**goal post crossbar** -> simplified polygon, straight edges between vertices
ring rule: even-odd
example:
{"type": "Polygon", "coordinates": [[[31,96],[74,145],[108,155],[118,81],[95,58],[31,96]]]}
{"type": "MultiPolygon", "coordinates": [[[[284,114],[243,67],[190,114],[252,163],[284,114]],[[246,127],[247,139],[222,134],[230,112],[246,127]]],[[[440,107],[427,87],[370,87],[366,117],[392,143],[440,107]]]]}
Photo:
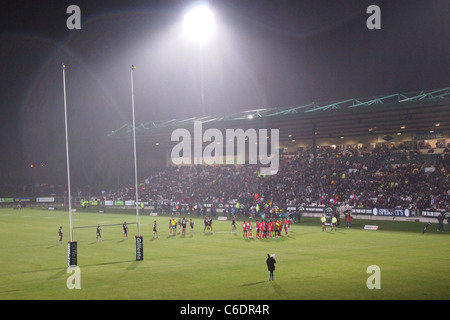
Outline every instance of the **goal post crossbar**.
{"type": "MultiPolygon", "coordinates": [[[[93,225],[89,226],[79,226],[73,227],[73,229],[82,228],[89,228],[98,227],[98,225],[93,225]]],[[[100,227],[113,226],[123,225],[123,223],[120,223],[116,224],[100,224],[100,227]]],[[[127,223],[127,225],[136,224],[138,223],[136,222],[130,222],[132,223],[127,223]]]]}

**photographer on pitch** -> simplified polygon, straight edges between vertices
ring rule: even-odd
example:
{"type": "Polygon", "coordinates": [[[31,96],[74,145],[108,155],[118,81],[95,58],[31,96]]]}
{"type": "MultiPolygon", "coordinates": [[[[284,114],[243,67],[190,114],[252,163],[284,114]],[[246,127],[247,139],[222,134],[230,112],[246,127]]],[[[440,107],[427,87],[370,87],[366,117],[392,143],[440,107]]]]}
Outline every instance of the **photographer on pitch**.
{"type": "Polygon", "coordinates": [[[269,274],[269,281],[273,281],[273,272],[275,269],[275,265],[276,261],[275,258],[275,254],[270,255],[268,254],[267,253],[267,258],[266,263],[268,268],[269,274]]]}

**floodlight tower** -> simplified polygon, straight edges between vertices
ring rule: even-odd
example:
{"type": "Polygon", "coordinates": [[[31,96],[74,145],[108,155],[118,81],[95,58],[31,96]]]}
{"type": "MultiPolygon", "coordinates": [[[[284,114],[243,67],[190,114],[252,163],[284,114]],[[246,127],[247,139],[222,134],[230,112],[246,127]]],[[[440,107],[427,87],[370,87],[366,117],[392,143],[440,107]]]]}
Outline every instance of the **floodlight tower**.
{"type": "MultiPolygon", "coordinates": [[[[211,38],[214,33],[216,28],[216,24],[212,10],[206,5],[199,5],[191,8],[185,15],[183,21],[184,32],[186,37],[190,40],[198,44],[200,52],[200,55],[202,55],[202,48],[207,41],[211,38]]],[[[203,67],[202,57],[200,57],[201,98],[202,110],[204,116],[206,112],[204,100],[203,67]]]]}

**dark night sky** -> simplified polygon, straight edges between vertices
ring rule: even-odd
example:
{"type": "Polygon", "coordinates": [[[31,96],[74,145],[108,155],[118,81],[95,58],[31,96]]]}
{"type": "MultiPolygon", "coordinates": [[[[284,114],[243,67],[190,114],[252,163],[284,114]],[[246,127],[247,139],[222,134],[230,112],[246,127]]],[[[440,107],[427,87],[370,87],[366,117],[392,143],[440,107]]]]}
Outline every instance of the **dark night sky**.
{"type": "Polygon", "coordinates": [[[450,0],[336,0],[330,1],[242,0],[210,1],[219,25],[216,37],[201,50],[181,37],[180,22],[190,1],[127,1],[37,0],[30,1],[4,0],[0,3],[0,118],[0,179],[14,182],[14,175],[30,163],[64,161],[64,119],[61,63],[65,61],[70,140],[74,153],[88,154],[98,138],[131,120],[130,66],[135,63],[136,122],[197,116],[203,114],[225,114],[262,107],[292,106],[318,102],[448,87],[450,83],[450,0]],[[377,4],[381,10],[381,30],[370,30],[366,28],[367,6],[377,4]],[[81,30],[68,30],[66,9],[73,3],[81,8],[81,30]],[[206,112],[202,110],[200,100],[201,83],[204,87],[206,112]]]}

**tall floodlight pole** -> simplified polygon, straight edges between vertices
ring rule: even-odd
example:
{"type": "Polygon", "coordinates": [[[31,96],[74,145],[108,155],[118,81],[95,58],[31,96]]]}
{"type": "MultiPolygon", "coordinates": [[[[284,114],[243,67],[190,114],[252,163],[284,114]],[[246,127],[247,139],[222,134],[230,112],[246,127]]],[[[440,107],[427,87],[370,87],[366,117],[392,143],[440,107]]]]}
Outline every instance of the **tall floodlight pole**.
{"type": "Polygon", "coordinates": [[[142,236],[140,235],[139,212],[139,206],[138,202],[139,198],[138,193],[138,187],[137,164],[136,141],[136,127],[135,116],[134,93],[134,80],[133,73],[136,68],[133,64],[131,67],[131,87],[132,109],[133,133],[134,158],[134,163],[135,185],[135,204],[137,224],[136,248],[136,260],[143,260],[143,245],[142,236]]]}
{"type": "Polygon", "coordinates": [[[200,73],[200,87],[202,115],[204,116],[207,114],[205,106],[204,81],[203,49],[203,45],[211,38],[214,33],[216,26],[214,15],[210,8],[206,5],[200,5],[192,8],[185,14],[183,22],[185,35],[193,41],[197,43],[199,47],[200,73]]]}
{"type": "Polygon", "coordinates": [[[68,137],[67,110],[66,94],[65,73],[65,65],[63,62],[62,66],[63,80],[64,106],[65,124],[65,132],[66,154],[67,175],[68,189],[68,201],[69,215],[70,241],[68,244],[68,266],[77,266],[77,243],[73,241],[73,236],[72,213],[72,206],[71,193],[70,170],[69,158],[68,137]]]}

